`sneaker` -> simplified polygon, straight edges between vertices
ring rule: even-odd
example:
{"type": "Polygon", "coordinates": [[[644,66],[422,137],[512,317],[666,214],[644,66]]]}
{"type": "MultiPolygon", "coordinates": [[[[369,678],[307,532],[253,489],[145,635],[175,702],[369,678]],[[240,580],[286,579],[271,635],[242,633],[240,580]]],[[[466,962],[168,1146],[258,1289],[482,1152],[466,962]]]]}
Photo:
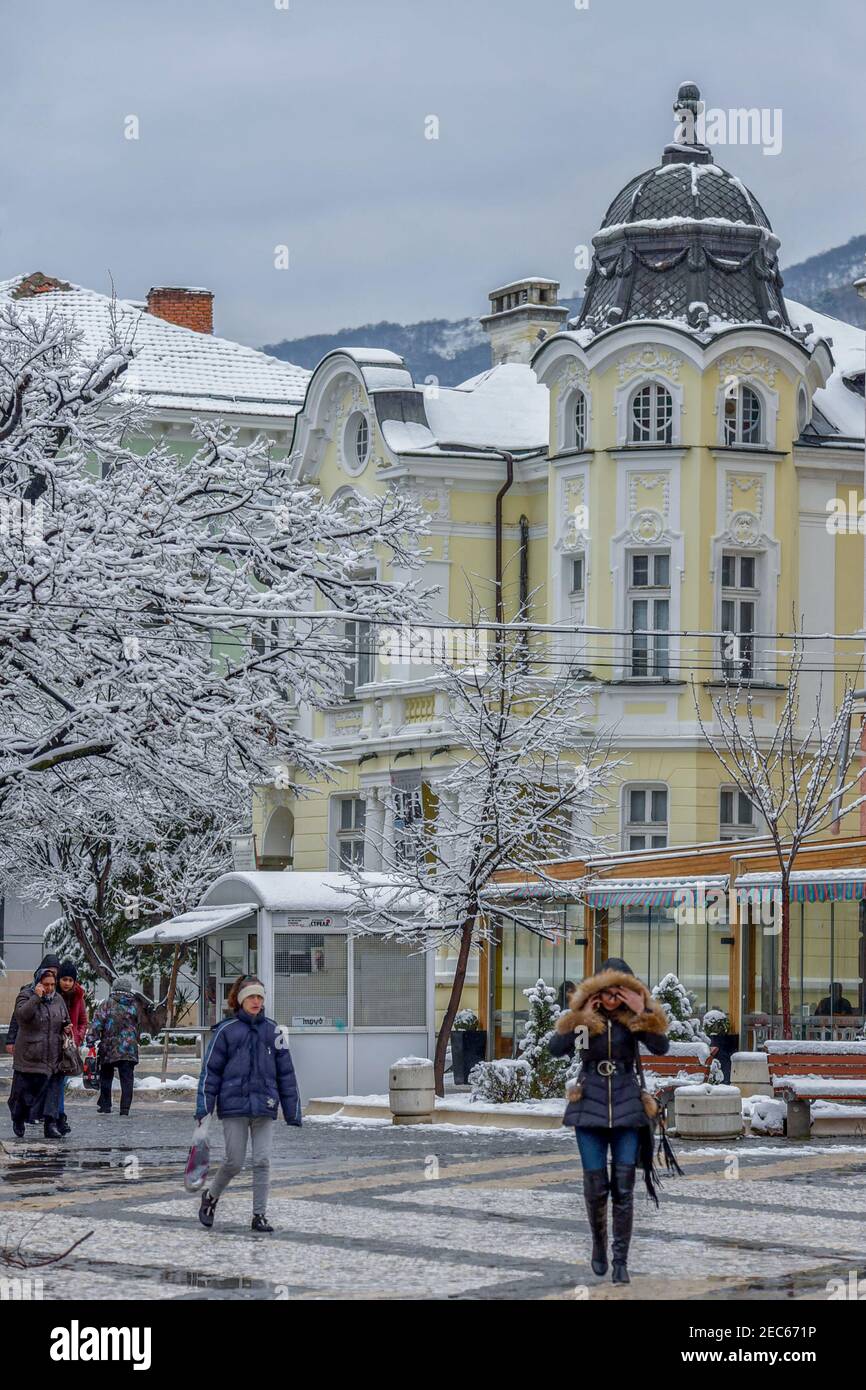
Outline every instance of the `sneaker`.
{"type": "Polygon", "coordinates": [[[210,1229],[214,1225],[215,1213],[218,1199],[214,1199],[206,1189],[202,1193],[200,1205],[198,1213],[198,1219],[205,1228],[210,1229]]]}
{"type": "Polygon", "coordinates": [[[252,1218],[251,1227],[252,1231],[263,1233],[273,1233],[274,1228],[269,1223],[264,1213],[254,1213],[252,1218]]]}

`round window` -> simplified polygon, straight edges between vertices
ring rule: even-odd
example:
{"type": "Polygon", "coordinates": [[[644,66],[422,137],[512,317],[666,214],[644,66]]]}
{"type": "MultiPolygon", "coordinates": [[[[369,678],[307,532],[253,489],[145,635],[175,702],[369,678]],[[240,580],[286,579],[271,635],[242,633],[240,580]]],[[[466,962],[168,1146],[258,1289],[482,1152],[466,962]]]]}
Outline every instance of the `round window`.
{"type": "Polygon", "coordinates": [[[349,417],[344,434],[343,457],[348,472],[357,473],[363,470],[368,461],[370,449],[370,426],[366,415],[361,411],[355,411],[349,417]]]}
{"type": "Polygon", "coordinates": [[[808,395],[805,388],[801,386],[798,394],[797,411],[797,419],[798,429],[801,435],[809,423],[810,417],[810,409],[808,395]]]}

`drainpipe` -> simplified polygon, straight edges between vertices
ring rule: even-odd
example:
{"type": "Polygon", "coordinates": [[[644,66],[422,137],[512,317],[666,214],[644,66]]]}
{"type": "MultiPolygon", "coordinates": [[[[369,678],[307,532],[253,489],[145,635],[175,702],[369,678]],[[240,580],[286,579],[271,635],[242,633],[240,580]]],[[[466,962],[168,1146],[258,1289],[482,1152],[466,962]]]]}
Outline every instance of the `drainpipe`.
{"type": "MultiPolygon", "coordinates": [[[[496,620],[499,625],[504,623],[503,583],[502,542],[502,533],[503,499],[513,484],[514,472],[514,461],[512,453],[503,450],[498,451],[506,464],[506,480],[496,495],[495,510],[495,572],[496,594],[496,620]]],[[[502,635],[500,631],[499,638],[501,654],[502,635]]]]}

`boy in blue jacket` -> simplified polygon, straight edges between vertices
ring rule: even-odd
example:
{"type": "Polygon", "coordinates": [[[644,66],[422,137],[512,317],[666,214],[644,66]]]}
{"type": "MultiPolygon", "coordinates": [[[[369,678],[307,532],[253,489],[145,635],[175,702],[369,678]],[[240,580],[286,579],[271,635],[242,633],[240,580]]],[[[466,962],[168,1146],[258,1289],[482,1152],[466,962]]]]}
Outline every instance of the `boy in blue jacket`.
{"type": "Polygon", "coordinates": [[[215,1109],[224,1129],[225,1159],[211,1184],[202,1193],[198,1219],[208,1229],[213,1226],[217,1201],[228,1184],[243,1169],[248,1137],[251,1142],[253,1181],[253,1232],[273,1232],[266,1215],[273,1127],[280,1106],[287,1125],[302,1125],[300,1096],[285,1033],[265,1013],[265,988],[256,976],[241,976],[232,986],[227,1003],[233,1014],[215,1027],[202,1067],[197,1094],[196,1119],[200,1122],[215,1109]]]}

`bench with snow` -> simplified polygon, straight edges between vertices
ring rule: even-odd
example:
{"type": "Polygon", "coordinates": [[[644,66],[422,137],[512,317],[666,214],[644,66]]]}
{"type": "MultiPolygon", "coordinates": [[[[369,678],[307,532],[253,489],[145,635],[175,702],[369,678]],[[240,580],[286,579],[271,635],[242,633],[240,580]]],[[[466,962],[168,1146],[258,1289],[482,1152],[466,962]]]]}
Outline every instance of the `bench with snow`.
{"type": "Polygon", "coordinates": [[[651,1054],[641,1045],[640,1053],[647,1089],[651,1091],[663,1107],[669,1104],[679,1086],[700,1084],[708,1081],[711,1063],[715,1049],[700,1041],[688,1042],[671,1041],[668,1053],[662,1056],[651,1054]]]}
{"type": "Polygon", "coordinates": [[[816,1100],[866,1103],[866,1041],[796,1041],[770,1039],[763,1045],[768,1055],[769,1072],[774,1095],[786,1102],[786,1134],[792,1138],[810,1137],[811,1129],[811,1103],[816,1100]]]}

